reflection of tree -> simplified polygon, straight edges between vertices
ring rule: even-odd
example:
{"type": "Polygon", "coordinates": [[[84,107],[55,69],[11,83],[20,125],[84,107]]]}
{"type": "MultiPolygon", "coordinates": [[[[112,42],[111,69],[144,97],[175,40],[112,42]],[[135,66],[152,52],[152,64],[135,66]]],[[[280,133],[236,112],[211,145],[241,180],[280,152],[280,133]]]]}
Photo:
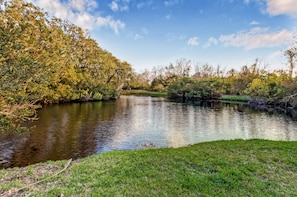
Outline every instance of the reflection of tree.
{"type": "Polygon", "coordinates": [[[11,162],[13,159],[14,155],[14,151],[19,149],[22,148],[22,147],[25,142],[27,138],[27,134],[25,132],[24,134],[15,136],[14,134],[10,134],[5,136],[0,136],[0,168],[3,167],[9,167],[13,164],[11,162]]]}
{"type": "Polygon", "coordinates": [[[116,101],[110,101],[106,102],[80,103],[48,106],[39,111],[40,120],[36,122],[36,127],[33,132],[27,135],[27,138],[23,144],[15,150],[12,161],[13,160],[15,166],[23,166],[31,163],[35,163],[48,160],[56,160],[70,158],[77,158],[84,157],[97,152],[97,147],[101,144],[105,144],[107,139],[111,138],[112,133],[108,133],[108,130],[98,129],[101,125],[102,122],[110,120],[116,113],[120,105],[116,105],[116,101]]]}

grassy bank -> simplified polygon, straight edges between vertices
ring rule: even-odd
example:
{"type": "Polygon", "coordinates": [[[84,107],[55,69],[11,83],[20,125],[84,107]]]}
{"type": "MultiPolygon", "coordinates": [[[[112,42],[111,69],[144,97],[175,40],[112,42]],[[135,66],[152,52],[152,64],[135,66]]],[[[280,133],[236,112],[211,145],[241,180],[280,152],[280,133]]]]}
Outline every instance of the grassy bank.
{"type": "MultiPolygon", "coordinates": [[[[121,95],[128,95],[145,96],[161,97],[165,97],[167,96],[167,92],[147,91],[149,90],[125,90],[121,92],[121,95]]],[[[221,95],[223,96],[219,99],[222,101],[235,102],[248,102],[249,98],[249,96],[241,95],[221,95]]]]}
{"type": "Polygon", "coordinates": [[[224,95],[219,99],[223,101],[236,102],[248,102],[249,98],[249,96],[241,95],[224,95]]]}
{"type": "Polygon", "coordinates": [[[20,168],[0,170],[0,195],[11,194],[39,196],[81,196],[208,196],[295,196],[297,191],[297,142],[280,142],[257,140],[236,140],[234,141],[223,141],[203,143],[183,148],[173,149],[156,149],[136,151],[113,152],[92,156],[84,159],[73,161],[67,169],[58,175],[38,184],[26,188],[16,194],[16,189],[45,178],[62,169],[66,161],[51,162],[20,168]]]}
{"type": "Polygon", "coordinates": [[[121,92],[121,95],[129,95],[144,96],[160,97],[166,97],[167,95],[167,93],[165,92],[150,91],[144,90],[125,90],[121,92]]]}

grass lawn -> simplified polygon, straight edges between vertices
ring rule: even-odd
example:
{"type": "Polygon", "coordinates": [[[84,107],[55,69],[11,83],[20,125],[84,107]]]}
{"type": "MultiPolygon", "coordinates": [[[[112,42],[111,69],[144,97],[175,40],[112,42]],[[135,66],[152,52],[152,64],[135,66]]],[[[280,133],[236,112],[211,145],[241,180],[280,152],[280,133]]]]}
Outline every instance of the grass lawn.
{"type": "Polygon", "coordinates": [[[121,94],[124,95],[129,95],[144,96],[160,97],[165,97],[167,96],[167,92],[159,92],[155,91],[139,90],[124,90],[126,91],[122,91],[121,94]]]}
{"type": "Polygon", "coordinates": [[[64,168],[66,161],[47,162],[26,167],[0,170],[0,195],[47,196],[296,196],[297,192],[297,142],[280,142],[260,140],[235,140],[233,141],[222,141],[202,143],[178,149],[167,148],[161,149],[150,149],[134,151],[118,151],[101,154],[78,160],[72,161],[67,169],[61,173],[38,184],[30,186],[17,193],[16,189],[48,177],[64,168]]]}

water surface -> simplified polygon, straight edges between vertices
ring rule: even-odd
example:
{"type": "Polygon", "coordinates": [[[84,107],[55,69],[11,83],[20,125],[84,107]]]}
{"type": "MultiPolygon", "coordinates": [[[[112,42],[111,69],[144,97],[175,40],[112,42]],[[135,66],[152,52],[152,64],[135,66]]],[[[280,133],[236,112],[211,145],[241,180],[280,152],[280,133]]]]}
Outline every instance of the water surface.
{"type": "Polygon", "coordinates": [[[232,139],[251,139],[256,138],[274,140],[297,141],[297,123],[281,115],[256,112],[235,104],[219,103],[211,103],[206,106],[196,106],[166,101],[165,98],[122,96],[119,100],[115,101],[64,104],[48,106],[39,111],[39,120],[34,122],[35,128],[33,132],[19,135],[6,135],[0,136],[0,167],[23,166],[43,161],[85,157],[92,154],[116,150],[124,150],[141,149],[151,147],[180,147],[201,142],[232,139]]]}

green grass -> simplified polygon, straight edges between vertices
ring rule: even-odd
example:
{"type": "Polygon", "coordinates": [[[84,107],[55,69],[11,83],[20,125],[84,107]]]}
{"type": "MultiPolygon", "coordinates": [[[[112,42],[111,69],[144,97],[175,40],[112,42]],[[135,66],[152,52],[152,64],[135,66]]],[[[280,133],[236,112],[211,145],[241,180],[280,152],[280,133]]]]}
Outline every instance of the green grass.
{"type": "MultiPolygon", "coordinates": [[[[260,140],[235,140],[233,141],[221,141],[204,143],[176,149],[169,148],[161,149],[152,149],[133,151],[120,151],[105,153],[74,161],[67,170],[55,177],[34,186],[25,189],[17,195],[44,196],[159,196],[295,196],[297,192],[297,142],[280,142],[260,140]]],[[[34,165],[23,168],[0,170],[0,194],[5,194],[32,182],[47,177],[63,168],[66,161],[58,161],[34,165]]]]}
{"type": "Polygon", "coordinates": [[[220,99],[220,100],[225,101],[229,101],[233,102],[231,101],[238,102],[248,102],[248,101],[250,97],[245,95],[223,95],[220,99]]]}
{"type": "Polygon", "coordinates": [[[139,90],[126,90],[120,93],[123,95],[129,95],[144,96],[160,97],[165,97],[167,96],[167,92],[159,92],[155,91],[139,90]]]}

